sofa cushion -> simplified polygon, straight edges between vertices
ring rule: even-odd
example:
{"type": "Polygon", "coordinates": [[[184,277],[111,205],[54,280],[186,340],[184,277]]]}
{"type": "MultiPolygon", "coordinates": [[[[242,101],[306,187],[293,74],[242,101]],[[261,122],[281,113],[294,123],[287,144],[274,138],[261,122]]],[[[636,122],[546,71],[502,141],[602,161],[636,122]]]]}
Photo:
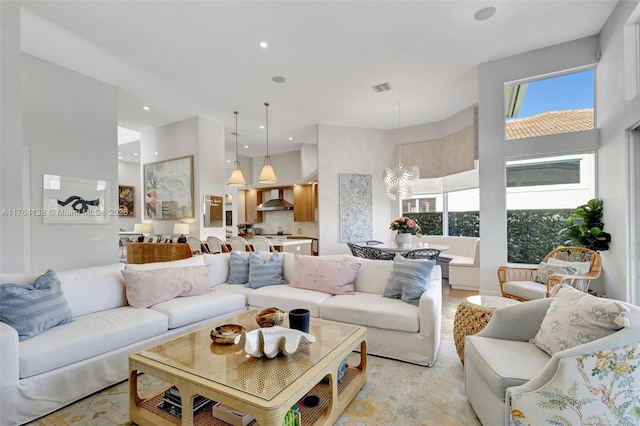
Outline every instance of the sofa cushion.
{"type": "Polygon", "coordinates": [[[294,257],[294,262],[295,266],[293,279],[290,284],[293,287],[314,290],[336,295],[337,294],[355,294],[354,282],[361,264],[342,260],[326,259],[316,256],[295,255],[294,257]]]}
{"type": "Polygon", "coordinates": [[[265,260],[259,253],[251,252],[249,255],[249,280],[246,285],[248,288],[258,288],[266,286],[282,284],[286,283],[282,275],[282,261],[279,252],[275,252],[271,253],[269,260],[265,260]]]}
{"type": "Polygon", "coordinates": [[[394,257],[393,268],[388,278],[383,296],[389,298],[399,298],[404,302],[412,304],[417,306],[421,295],[426,289],[430,281],[431,273],[436,262],[434,260],[416,259],[406,259],[402,256],[398,254],[394,257]]]}
{"type": "Polygon", "coordinates": [[[515,281],[504,283],[503,288],[505,293],[517,296],[527,300],[533,300],[545,298],[547,289],[546,285],[533,281],[515,281]]]}
{"type": "Polygon", "coordinates": [[[599,298],[575,289],[570,286],[562,284],[555,287],[552,291],[553,299],[541,324],[540,329],[532,341],[541,349],[551,355],[557,352],[599,339],[621,329],[624,325],[628,324],[627,316],[630,311],[627,307],[613,300],[599,298]]]}
{"type": "Polygon", "coordinates": [[[211,265],[209,272],[209,285],[212,287],[222,283],[226,283],[228,280],[230,269],[230,253],[220,253],[218,254],[204,254],[199,257],[203,257],[204,264],[211,265]]]}
{"type": "Polygon", "coordinates": [[[20,341],[31,338],[53,327],[73,321],[73,317],[63,293],[60,282],[53,270],[49,270],[39,277],[31,284],[3,283],[0,287],[0,321],[4,322],[14,328],[18,333],[20,341]]]}
{"type": "Polygon", "coordinates": [[[199,265],[138,271],[134,270],[121,270],[126,282],[126,294],[129,305],[142,308],[151,306],[164,301],[170,300],[176,297],[206,294],[209,289],[208,274],[210,265],[199,265]]]}
{"type": "Polygon", "coordinates": [[[499,399],[504,401],[506,388],[520,385],[530,380],[540,372],[550,360],[550,356],[533,344],[526,342],[505,340],[476,336],[466,336],[465,341],[465,362],[473,365],[488,386],[499,399]]]}
{"type": "Polygon", "coordinates": [[[243,285],[231,284],[222,283],[215,286],[214,285],[214,289],[219,290],[230,292],[243,295],[246,299],[248,296],[248,294],[256,290],[243,285]]]}
{"type": "Polygon", "coordinates": [[[233,251],[229,253],[229,275],[227,283],[231,284],[246,284],[249,280],[249,267],[250,267],[248,258],[243,257],[237,251],[233,251]]]}
{"type": "Polygon", "coordinates": [[[127,306],[80,316],[75,321],[51,329],[44,333],[26,341],[20,343],[19,359],[20,369],[20,377],[25,378],[39,374],[83,360],[103,355],[108,352],[161,334],[167,331],[168,317],[150,309],[138,309],[127,306]]]}
{"type": "Polygon", "coordinates": [[[127,305],[124,279],[121,272],[125,266],[119,263],[109,265],[74,269],[56,272],[62,284],[62,289],[74,317],[127,305]]]}
{"type": "Polygon", "coordinates": [[[356,292],[361,292],[372,293],[382,295],[384,291],[388,277],[393,267],[393,262],[378,260],[368,259],[350,256],[342,256],[343,260],[360,263],[361,266],[354,282],[354,288],[356,292]]]}
{"type": "Polygon", "coordinates": [[[324,319],[344,322],[383,329],[414,333],[419,331],[419,307],[404,303],[399,300],[386,298],[379,294],[356,292],[356,295],[338,295],[332,297],[320,305],[320,317],[324,319]]]}
{"type": "Polygon", "coordinates": [[[168,323],[168,328],[171,329],[194,323],[200,321],[244,309],[246,306],[246,298],[241,294],[224,291],[217,289],[210,289],[208,293],[195,297],[181,297],[156,304],[150,308],[165,315],[169,318],[168,323]]]}
{"type": "Polygon", "coordinates": [[[311,315],[315,317],[320,316],[320,305],[334,296],[322,292],[306,289],[294,288],[288,285],[275,285],[273,286],[268,286],[253,290],[248,295],[248,302],[250,306],[262,308],[273,306],[280,308],[286,311],[299,308],[309,309],[311,315]]]}

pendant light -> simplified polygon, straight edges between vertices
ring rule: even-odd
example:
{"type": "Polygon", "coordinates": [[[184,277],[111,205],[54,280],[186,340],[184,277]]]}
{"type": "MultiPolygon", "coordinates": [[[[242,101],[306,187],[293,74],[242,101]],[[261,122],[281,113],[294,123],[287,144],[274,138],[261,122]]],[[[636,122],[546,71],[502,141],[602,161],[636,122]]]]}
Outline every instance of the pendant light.
{"type": "Polygon", "coordinates": [[[265,128],[266,130],[266,154],[261,172],[258,179],[258,183],[269,184],[274,184],[278,182],[277,178],[274,172],[269,154],[268,143],[268,111],[269,103],[265,102],[266,118],[265,128]]]}
{"type": "Polygon", "coordinates": [[[239,187],[246,186],[246,181],[243,175],[238,158],[238,112],[234,110],[235,118],[235,133],[236,155],[234,164],[233,169],[227,184],[229,186],[239,187]]]}
{"type": "MultiPolygon", "coordinates": [[[[406,199],[412,196],[414,183],[419,179],[419,168],[415,165],[409,168],[404,167],[401,162],[396,165],[385,169],[384,181],[386,185],[386,192],[388,197],[393,200],[399,199],[406,199]]],[[[401,125],[400,124],[400,104],[398,101],[398,125],[396,145],[399,146],[401,125]]]]}

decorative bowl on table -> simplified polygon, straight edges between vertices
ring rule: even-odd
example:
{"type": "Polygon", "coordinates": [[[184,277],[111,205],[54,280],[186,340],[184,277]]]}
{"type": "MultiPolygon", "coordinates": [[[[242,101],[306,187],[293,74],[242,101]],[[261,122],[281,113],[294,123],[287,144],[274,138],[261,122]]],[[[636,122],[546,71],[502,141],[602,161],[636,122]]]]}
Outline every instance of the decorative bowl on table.
{"type": "Polygon", "coordinates": [[[256,321],[261,328],[270,327],[282,325],[284,323],[286,316],[286,312],[280,308],[274,307],[269,307],[259,311],[256,315],[256,321]]]}
{"type": "Polygon", "coordinates": [[[217,327],[210,332],[210,336],[213,342],[219,344],[233,344],[236,337],[240,336],[245,330],[243,326],[236,324],[226,324],[217,327]]]}
{"type": "Polygon", "coordinates": [[[266,328],[262,328],[248,332],[244,332],[239,336],[235,338],[235,343],[243,347],[246,353],[257,358],[264,356],[268,358],[274,358],[279,354],[289,355],[295,353],[299,348],[302,343],[312,343],[316,341],[316,336],[298,330],[277,326],[266,328]]]}

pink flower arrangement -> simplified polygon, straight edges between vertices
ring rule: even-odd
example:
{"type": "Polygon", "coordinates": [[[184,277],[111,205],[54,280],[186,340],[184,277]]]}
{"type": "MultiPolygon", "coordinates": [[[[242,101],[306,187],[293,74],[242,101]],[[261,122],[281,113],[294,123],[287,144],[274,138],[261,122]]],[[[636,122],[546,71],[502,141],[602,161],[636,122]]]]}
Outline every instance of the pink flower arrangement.
{"type": "Polygon", "coordinates": [[[414,234],[420,231],[420,227],[414,219],[407,217],[402,217],[398,218],[391,222],[389,229],[395,230],[399,233],[405,233],[414,234]]]}

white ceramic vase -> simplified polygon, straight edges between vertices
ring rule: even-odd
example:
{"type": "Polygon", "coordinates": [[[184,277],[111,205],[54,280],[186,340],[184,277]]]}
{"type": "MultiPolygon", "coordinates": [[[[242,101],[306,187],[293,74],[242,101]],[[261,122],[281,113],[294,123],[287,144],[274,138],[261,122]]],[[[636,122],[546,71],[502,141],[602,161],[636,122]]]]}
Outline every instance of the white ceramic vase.
{"type": "Polygon", "coordinates": [[[395,238],[397,243],[399,247],[409,247],[411,244],[412,234],[408,233],[399,233],[398,231],[395,238]]]}

